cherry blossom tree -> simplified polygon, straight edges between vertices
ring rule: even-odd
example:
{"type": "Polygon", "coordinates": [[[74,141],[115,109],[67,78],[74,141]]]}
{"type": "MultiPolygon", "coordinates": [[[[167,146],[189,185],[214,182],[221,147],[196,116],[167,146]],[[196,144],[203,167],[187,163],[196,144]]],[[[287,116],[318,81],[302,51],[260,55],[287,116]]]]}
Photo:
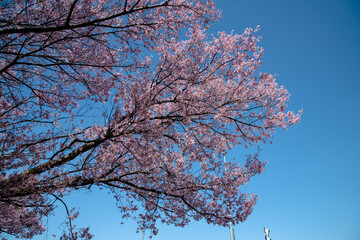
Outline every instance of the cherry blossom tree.
{"type": "Polygon", "coordinates": [[[78,189],[106,188],[116,199],[123,218],[136,217],[140,227],[157,232],[156,221],[183,227],[192,219],[205,221],[223,226],[244,221],[251,212],[258,196],[240,191],[240,187],[247,183],[251,177],[264,171],[264,163],[258,159],[258,154],[248,155],[243,162],[222,162],[222,156],[235,145],[245,146],[269,141],[277,128],[285,129],[299,121],[299,115],[286,110],[289,94],[283,87],[277,84],[273,75],[259,72],[263,49],[257,46],[256,29],[247,29],[240,35],[221,33],[216,36],[207,34],[207,30],[220,15],[212,0],[10,0],[0,3],[0,228],[0,233],[28,239],[45,231],[44,220],[58,204],[64,204],[69,217],[69,230],[61,239],[91,239],[88,228],[76,230],[71,221],[79,214],[67,208],[63,197],[78,189]]]}

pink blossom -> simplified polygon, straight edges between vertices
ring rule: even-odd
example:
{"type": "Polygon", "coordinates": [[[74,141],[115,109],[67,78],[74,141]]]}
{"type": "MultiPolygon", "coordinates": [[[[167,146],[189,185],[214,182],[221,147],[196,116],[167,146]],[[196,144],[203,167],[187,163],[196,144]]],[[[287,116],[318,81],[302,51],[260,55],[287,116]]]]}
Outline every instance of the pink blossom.
{"type": "Polygon", "coordinates": [[[222,157],[235,145],[247,146],[269,141],[277,128],[286,128],[299,122],[301,115],[286,110],[289,99],[288,91],[276,83],[275,76],[267,73],[257,74],[264,50],[257,45],[260,38],[255,36],[258,29],[247,28],[242,35],[221,33],[208,37],[207,29],[220,15],[212,0],[147,0],[91,1],[87,0],[29,1],[8,1],[1,5],[0,18],[4,24],[0,25],[0,42],[2,50],[0,57],[1,84],[0,89],[0,234],[10,234],[20,238],[30,238],[45,231],[44,218],[53,212],[56,205],[63,207],[68,215],[67,229],[60,239],[92,239],[89,228],[77,228],[73,223],[79,212],[69,211],[62,198],[76,189],[90,189],[94,186],[106,189],[114,195],[124,219],[135,218],[142,229],[150,229],[156,235],[156,220],[182,227],[194,219],[224,226],[230,221],[234,223],[245,221],[258,199],[257,195],[241,193],[240,188],[254,176],[264,171],[265,164],[258,159],[258,154],[249,155],[243,164],[227,162],[225,172],[222,157]]]}

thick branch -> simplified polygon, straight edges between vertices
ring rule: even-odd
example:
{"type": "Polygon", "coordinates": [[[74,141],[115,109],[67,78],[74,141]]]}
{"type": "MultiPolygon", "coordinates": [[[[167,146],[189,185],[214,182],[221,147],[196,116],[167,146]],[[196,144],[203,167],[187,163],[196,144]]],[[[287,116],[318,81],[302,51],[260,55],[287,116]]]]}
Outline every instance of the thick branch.
{"type": "MultiPolygon", "coordinates": [[[[39,27],[17,28],[0,30],[0,35],[11,34],[36,33],[40,33],[55,32],[67,30],[73,30],[75,29],[87,27],[110,20],[129,14],[131,14],[145,10],[147,10],[168,6],[169,0],[168,0],[164,2],[163,3],[151,6],[148,6],[137,8],[136,9],[132,8],[129,10],[124,9],[122,12],[105,17],[86,22],[81,23],[72,25],[70,25],[68,21],[63,25],[59,26],[49,27],[39,27]]],[[[107,26],[111,28],[111,25],[107,26]]]]}

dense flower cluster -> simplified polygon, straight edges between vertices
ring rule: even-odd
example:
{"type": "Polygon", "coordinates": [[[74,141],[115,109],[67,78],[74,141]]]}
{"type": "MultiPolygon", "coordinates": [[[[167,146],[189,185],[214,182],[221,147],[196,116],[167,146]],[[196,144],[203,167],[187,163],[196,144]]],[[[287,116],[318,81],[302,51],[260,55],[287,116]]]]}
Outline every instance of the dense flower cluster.
{"type": "MultiPolygon", "coordinates": [[[[230,162],[226,164],[226,172],[221,157],[236,144],[246,145],[267,141],[277,127],[285,129],[299,121],[299,115],[285,110],[289,95],[283,87],[278,86],[273,75],[259,72],[263,50],[257,46],[256,30],[248,29],[241,35],[220,33],[216,36],[207,36],[206,29],[220,16],[212,0],[103,0],[99,1],[81,0],[19,0],[0,3],[0,232],[24,238],[30,238],[44,231],[43,218],[53,212],[55,203],[75,189],[97,186],[108,188],[119,202],[124,217],[136,216],[140,226],[157,232],[156,220],[182,227],[192,219],[205,219],[210,223],[222,225],[244,221],[251,212],[258,196],[240,192],[239,187],[247,183],[251,177],[264,171],[264,163],[259,160],[257,154],[248,156],[245,164],[230,162]]],[[[70,223],[76,216],[69,213],[70,233],[64,233],[63,239],[91,239],[88,228],[76,232],[70,223]]]]}

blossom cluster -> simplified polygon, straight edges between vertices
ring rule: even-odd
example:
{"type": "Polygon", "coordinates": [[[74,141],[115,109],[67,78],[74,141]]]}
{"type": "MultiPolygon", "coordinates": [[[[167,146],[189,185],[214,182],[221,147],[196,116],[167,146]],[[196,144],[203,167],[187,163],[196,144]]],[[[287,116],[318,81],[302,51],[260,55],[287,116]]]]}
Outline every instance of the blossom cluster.
{"type": "MultiPolygon", "coordinates": [[[[44,218],[52,214],[57,203],[66,204],[61,198],[76,189],[90,189],[95,186],[108,189],[116,199],[125,219],[134,217],[142,229],[146,228],[157,234],[156,221],[183,227],[193,219],[224,226],[231,222],[236,223],[244,221],[251,212],[259,196],[239,191],[250,179],[264,170],[265,164],[258,159],[258,154],[248,155],[242,164],[234,162],[223,163],[222,158],[234,145],[246,146],[269,141],[277,128],[286,128],[299,122],[301,115],[286,110],[289,96],[285,88],[278,85],[273,75],[259,72],[263,50],[258,44],[257,30],[249,28],[242,34],[228,34],[221,32],[216,36],[209,36],[206,31],[220,15],[212,0],[103,0],[99,1],[79,0],[19,0],[0,3],[0,233],[23,238],[30,238],[45,231],[44,218]]],[[[78,216],[67,210],[69,231],[63,234],[62,239],[90,239],[89,227],[76,231],[72,221],[78,216]]]]}

